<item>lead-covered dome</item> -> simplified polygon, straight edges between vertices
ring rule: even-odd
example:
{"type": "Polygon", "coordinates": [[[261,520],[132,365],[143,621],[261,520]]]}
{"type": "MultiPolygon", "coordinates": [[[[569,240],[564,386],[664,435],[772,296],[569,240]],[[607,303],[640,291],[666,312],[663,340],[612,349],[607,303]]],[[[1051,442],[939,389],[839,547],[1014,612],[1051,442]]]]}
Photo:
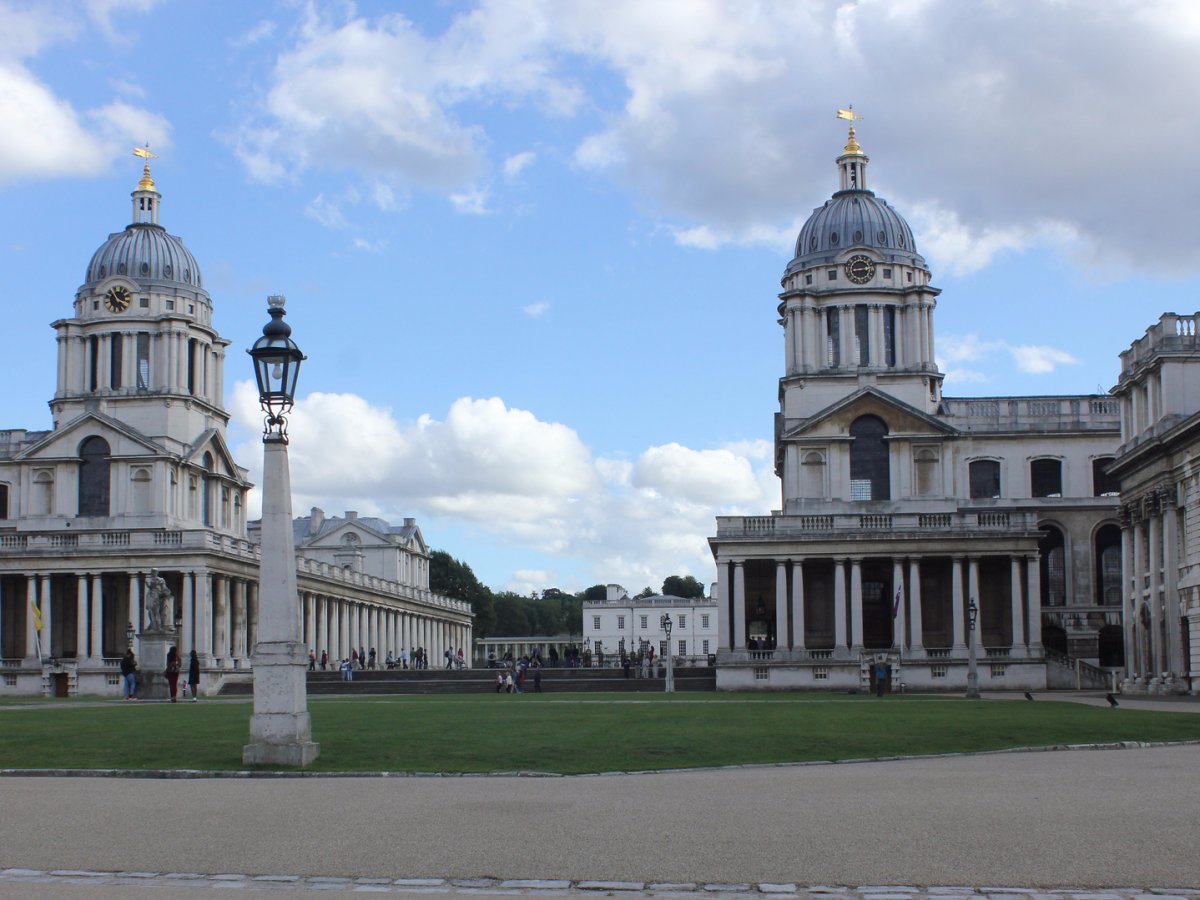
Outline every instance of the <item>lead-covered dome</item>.
{"type": "Polygon", "coordinates": [[[124,231],[112,234],[93,256],[87,270],[86,282],[96,282],[115,275],[123,275],[139,280],[180,283],[199,288],[202,284],[201,274],[194,257],[179,238],[170,234],[160,225],[147,223],[135,223],[126,227],[124,231]]]}
{"type": "Polygon", "coordinates": [[[840,171],[841,187],[824,205],[814,210],[800,231],[795,246],[795,254],[785,273],[785,277],[805,268],[828,263],[854,249],[861,249],[882,260],[925,268],[925,261],[917,252],[911,228],[902,216],[885,201],[866,188],[867,157],[858,143],[852,126],[848,142],[837,162],[840,171]]]}

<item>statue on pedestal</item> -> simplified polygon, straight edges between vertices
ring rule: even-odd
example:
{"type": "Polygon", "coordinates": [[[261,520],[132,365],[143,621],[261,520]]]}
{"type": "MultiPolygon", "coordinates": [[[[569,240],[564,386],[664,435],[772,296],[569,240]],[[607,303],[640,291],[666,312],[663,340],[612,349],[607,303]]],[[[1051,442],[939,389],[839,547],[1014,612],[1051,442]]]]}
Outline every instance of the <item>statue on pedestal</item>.
{"type": "Polygon", "coordinates": [[[146,607],[149,618],[149,625],[146,631],[161,633],[174,631],[174,598],[163,578],[153,569],[150,574],[146,588],[146,607]]]}

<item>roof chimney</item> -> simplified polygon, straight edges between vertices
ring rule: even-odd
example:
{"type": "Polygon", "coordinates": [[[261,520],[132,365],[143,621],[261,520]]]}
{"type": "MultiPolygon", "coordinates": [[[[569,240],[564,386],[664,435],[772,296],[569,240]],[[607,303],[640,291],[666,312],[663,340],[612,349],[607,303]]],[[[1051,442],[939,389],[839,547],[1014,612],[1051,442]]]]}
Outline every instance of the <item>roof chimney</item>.
{"type": "Polygon", "coordinates": [[[323,510],[317,507],[312,507],[310,511],[310,521],[308,531],[308,535],[313,536],[318,535],[325,521],[325,515],[323,510]]]}
{"type": "Polygon", "coordinates": [[[358,516],[358,511],[346,511],[344,515],[346,520],[351,521],[356,520],[358,516]]]}

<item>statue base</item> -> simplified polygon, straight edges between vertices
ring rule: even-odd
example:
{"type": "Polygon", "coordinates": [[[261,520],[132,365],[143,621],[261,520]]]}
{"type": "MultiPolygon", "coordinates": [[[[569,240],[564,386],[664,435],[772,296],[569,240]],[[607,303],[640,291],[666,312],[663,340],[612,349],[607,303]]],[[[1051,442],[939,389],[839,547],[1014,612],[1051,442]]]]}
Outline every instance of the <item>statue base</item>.
{"type": "Polygon", "coordinates": [[[176,644],[176,632],[144,631],[138,635],[138,684],[136,696],[140,700],[165,700],[170,698],[169,684],[164,674],[167,654],[170,647],[176,644]]]}
{"type": "Polygon", "coordinates": [[[250,721],[250,743],[243,748],[243,764],[250,765],[306,766],[319,756],[320,745],[311,740],[311,723],[307,708],[306,686],[307,650],[300,641],[259,642],[252,657],[252,667],[254,682],[254,712],[250,721]]]}

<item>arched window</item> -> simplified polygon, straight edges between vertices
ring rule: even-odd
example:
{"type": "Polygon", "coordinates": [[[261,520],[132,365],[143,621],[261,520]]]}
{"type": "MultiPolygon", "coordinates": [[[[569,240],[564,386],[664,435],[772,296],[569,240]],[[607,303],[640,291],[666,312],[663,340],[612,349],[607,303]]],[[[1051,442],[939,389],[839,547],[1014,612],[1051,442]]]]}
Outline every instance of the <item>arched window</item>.
{"type": "Polygon", "coordinates": [[[209,453],[205,453],[202,462],[202,466],[205,471],[201,478],[201,523],[206,526],[213,526],[213,480],[211,475],[213,468],[213,456],[209,453]]]}
{"type": "Polygon", "coordinates": [[[1031,493],[1032,497],[1062,497],[1062,465],[1060,460],[1054,459],[1038,459],[1031,461],[1030,467],[1031,493]]]}
{"type": "Polygon", "coordinates": [[[1065,540],[1061,531],[1053,526],[1041,526],[1042,536],[1039,543],[1042,604],[1047,607],[1062,606],[1067,603],[1066,588],[1067,582],[1065,568],[1065,540]]]}
{"type": "Polygon", "coordinates": [[[1121,551],[1121,532],[1118,526],[1111,524],[1103,525],[1097,532],[1095,539],[1095,578],[1096,604],[1119,606],[1121,602],[1121,572],[1122,568],[1121,551]]]}
{"type": "Polygon", "coordinates": [[[859,501],[891,499],[890,484],[889,449],[885,439],[888,433],[887,425],[879,417],[868,415],[856,419],[851,425],[849,431],[852,440],[850,455],[851,500],[859,501]]]}
{"type": "Polygon", "coordinates": [[[31,494],[31,507],[30,511],[32,515],[50,515],[52,511],[54,502],[54,473],[50,470],[41,470],[34,473],[31,494]]]}
{"type": "Polygon", "coordinates": [[[131,499],[130,506],[132,514],[144,514],[150,512],[151,502],[152,477],[149,469],[140,467],[134,469],[131,475],[131,499]]]}
{"type": "Polygon", "coordinates": [[[818,499],[827,497],[826,478],[826,460],[823,452],[816,450],[810,450],[803,453],[801,463],[801,494],[803,498],[818,499]]]}
{"type": "Polygon", "coordinates": [[[969,463],[969,473],[970,495],[971,499],[996,499],[1000,497],[1000,463],[995,460],[976,460],[969,463]]]}
{"type": "Polygon", "coordinates": [[[936,496],[940,494],[940,472],[939,455],[936,448],[924,447],[914,450],[914,460],[916,495],[920,497],[936,496]]]}
{"type": "Polygon", "coordinates": [[[78,516],[101,516],[106,517],[110,515],[110,449],[108,443],[100,436],[93,436],[84,440],[80,445],[79,490],[78,516]]]}
{"type": "Polygon", "coordinates": [[[1119,480],[1108,474],[1107,469],[1114,461],[1114,457],[1103,457],[1092,460],[1093,472],[1093,496],[1115,496],[1119,495],[1120,485],[1119,480]]]}
{"type": "Polygon", "coordinates": [[[10,517],[9,508],[9,486],[6,484],[0,484],[0,519],[7,519],[10,517]]]}

